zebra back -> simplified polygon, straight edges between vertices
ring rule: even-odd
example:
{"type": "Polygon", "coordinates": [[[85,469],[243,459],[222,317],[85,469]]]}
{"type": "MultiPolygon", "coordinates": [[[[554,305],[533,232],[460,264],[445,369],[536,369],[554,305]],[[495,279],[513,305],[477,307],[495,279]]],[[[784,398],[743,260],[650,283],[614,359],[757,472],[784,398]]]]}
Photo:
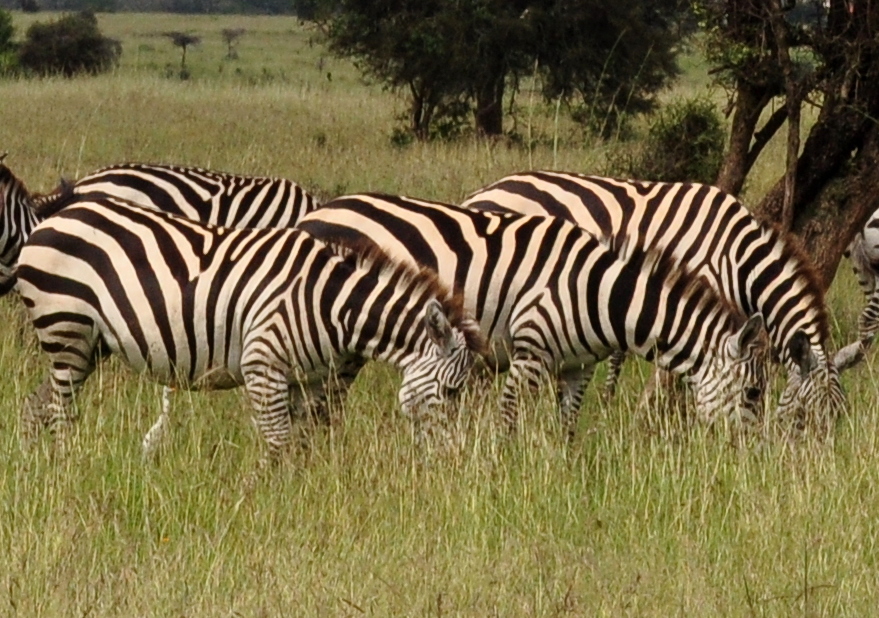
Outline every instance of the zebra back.
{"type": "MultiPolygon", "coordinates": [[[[178,215],[207,224],[239,228],[269,228],[292,227],[302,216],[318,207],[318,201],[295,182],[280,178],[229,174],[200,168],[157,164],[128,163],[106,167],[93,172],[73,183],[72,190],[75,195],[102,194],[127,200],[143,207],[178,215]]],[[[42,212],[56,211],[64,206],[68,196],[63,183],[55,195],[59,201],[45,200],[41,207],[42,212]]]]}

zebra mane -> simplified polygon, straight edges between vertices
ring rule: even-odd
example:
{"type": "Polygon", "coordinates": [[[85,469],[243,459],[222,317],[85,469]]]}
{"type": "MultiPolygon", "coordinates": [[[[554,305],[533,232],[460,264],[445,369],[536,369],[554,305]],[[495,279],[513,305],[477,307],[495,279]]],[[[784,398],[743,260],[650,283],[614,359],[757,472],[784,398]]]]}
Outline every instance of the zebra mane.
{"type": "Polygon", "coordinates": [[[31,207],[33,211],[39,218],[44,219],[55,214],[75,201],[79,197],[74,194],[74,182],[61,178],[59,184],[52,192],[43,194],[34,194],[32,197],[32,203],[31,207]]]}
{"type": "Polygon", "coordinates": [[[451,324],[463,333],[468,348],[480,354],[486,354],[489,349],[477,322],[465,312],[463,298],[460,294],[454,293],[442,282],[434,271],[424,267],[416,268],[404,262],[392,259],[386,252],[373,242],[366,240],[347,241],[343,242],[327,242],[327,246],[331,251],[356,267],[365,269],[377,275],[382,274],[398,277],[405,282],[414,282],[439,301],[451,324]]]}

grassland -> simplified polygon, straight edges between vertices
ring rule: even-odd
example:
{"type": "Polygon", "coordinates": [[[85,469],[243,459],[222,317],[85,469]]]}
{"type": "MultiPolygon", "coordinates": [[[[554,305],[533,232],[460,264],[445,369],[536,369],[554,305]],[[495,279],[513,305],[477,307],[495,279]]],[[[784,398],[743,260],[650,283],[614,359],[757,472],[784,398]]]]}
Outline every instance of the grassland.
{"type": "MultiPolygon", "coordinates": [[[[394,373],[372,366],[358,381],[339,422],[242,501],[239,478],[253,467],[260,449],[242,393],[180,394],[175,401],[175,432],[156,464],[142,465],[139,442],[160,407],[159,389],[109,360],[91,380],[79,401],[83,419],[69,456],[53,459],[45,446],[26,454],[18,446],[17,417],[22,400],[42,377],[46,367],[16,298],[0,301],[0,408],[0,615],[19,616],[561,616],[867,616],[879,603],[879,470],[879,388],[871,362],[845,377],[852,410],[828,443],[770,441],[733,449],[724,435],[639,416],[634,410],[648,367],[637,363],[627,367],[619,398],[605,405],[591,387],[576,443],[564,447],[545,397],[526,407],[526,428],[512,444],[498,438],[493,425],[493,393],[474,395],[461,407],[462,443],[454,453],[425,454],[414,447],[409,428],[396,411],[394,373]]],[[[6,162],[34,190],[50,189],[61,175],[78,176],[102,165],[129,160],[163,161],[290,177],[321,195],[377,189],[451,201],[508,172],[533,167],[602,171],[615,146],[586,142],[564,121],[557,130],[552,109],[520,95],[517,128],[535,139],[532,149],[471,141],[395,148],[388,139],[402,104],[378,85],[364,83],[350,64],[329,57],[295,19],[273,18],[101,15],[101,28],[124,43],[122,65],[113,75],[85,79],[0,82],[0,149],[11,152],[6,162]],[[160,33],[186,29],[204,38],[188,55],[191,80],[171,78],[180,53],[160,33]],[[238,61],[225,61],[220,29],[244,26],[238,61]]],[[[836,345],[849,341],[862,299],[846,266],[829,294],[836,345]]],[[[777,149],[766,157],[748,191],[755,197],[776,173],[777,149]]],[[[697,62],[681,88],[688,94],[705,87],[697,62]]],[[[14,14],[20,28],[35,17],[14,14]]]]}

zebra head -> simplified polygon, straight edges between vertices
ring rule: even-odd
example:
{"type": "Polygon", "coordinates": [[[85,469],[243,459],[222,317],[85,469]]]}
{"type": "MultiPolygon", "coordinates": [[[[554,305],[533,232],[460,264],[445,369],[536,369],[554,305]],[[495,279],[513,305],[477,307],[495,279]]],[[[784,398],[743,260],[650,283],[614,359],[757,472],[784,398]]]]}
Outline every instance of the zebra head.
{"type": "Polygon", "coordinates": [[[840,381],[840,371],[856,364],[858,359],[842,360],[829,361],[822,347],[815,348],[810,341],[808,335],[802,331],[797,331],[791,338],[787,346],[787,364],[789,368],[789,378],[778,405],[776,416],[784,421],[793,423],[792,429],[801,431],[811,428],[815,429],[821,434],[825,434],[836,420],[845,413],[847,407],[844,393],[840,381]]]}
{"type": "Polygon", "coordinates": [[[734,423],[747,425],[755,423],[762,417],[762,403],[765,386],[765,362],[768,343],[764,335],[764,321],[762,315],[754,314],[740,328],[720,337],[717,347],[712,350],[702,368],[691,377],[694,386],[696,406],[701,419],[710,424],[719,419],[727,418],[734,423]]]}
{"type": "Polygon", "coordinates": [[[442,424],[441,414],[444,405],[456,397],[464,385],[474,364],[476,353],[484,351],[484,344],[475,321],[469,318],[463,318],[452,323],[438,300],[432,298],[426,305],[422,322],[424,332],[417,348],[417,352],[400,364],[403,370],[403,380],[399,393],[399,399],[404,415],[426,424],[422,431],[429,431],[434,423],[442,424]]]}

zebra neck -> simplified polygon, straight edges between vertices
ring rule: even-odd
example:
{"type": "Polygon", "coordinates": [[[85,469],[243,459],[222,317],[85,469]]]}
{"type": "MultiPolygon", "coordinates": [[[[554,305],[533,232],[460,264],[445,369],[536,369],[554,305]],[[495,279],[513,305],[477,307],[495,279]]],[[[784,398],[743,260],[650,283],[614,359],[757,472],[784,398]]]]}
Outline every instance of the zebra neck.
{"type": "Polygon", "coordinates": [[[367,359],[383,361],[401,367],[406,364],[406,359],[421,348],[427,339],[427,334],[422,321],[421,311],[423,307],[416,303],[419,294],[408,295],[413,290],[402,286],[387,286],[391,289],[378,285],[364,294],[339,294],[335,300],[332,323],[337,335],[337,353],[357,356],[367,359]]]}

